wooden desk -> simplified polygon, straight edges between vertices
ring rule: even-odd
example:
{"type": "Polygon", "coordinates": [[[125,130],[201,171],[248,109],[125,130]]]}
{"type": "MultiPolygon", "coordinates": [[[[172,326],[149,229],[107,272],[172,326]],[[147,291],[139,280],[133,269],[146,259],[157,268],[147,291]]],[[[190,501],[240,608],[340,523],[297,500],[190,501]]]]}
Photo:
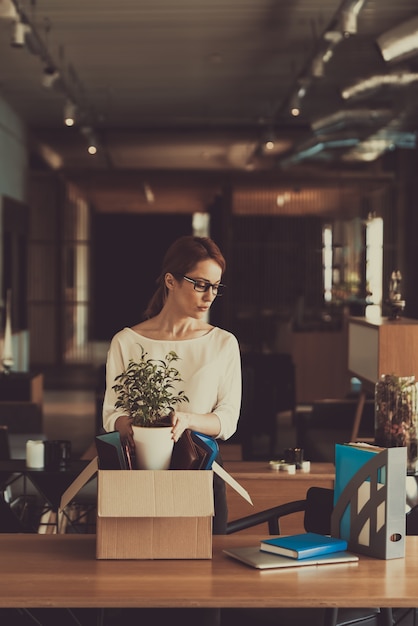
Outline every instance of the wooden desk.
{"type": "Polygon", "coordinates": [[[73,607],[85,608],[134,607],[244,607],[266,608],[283,607],[412,607],[418,605],[418,536],[406,537],[406,557],[387,561],[361,556],[358,563],[260,572],[222,555],[222,548],[240,545],[258,545],[261,536],[214,536],[213,560],[99,561],[95,559],[95,535],[71,535],[1,534],[0,539],[0,608],[73,607]]]}
{"type": "MultiPolygon", "coordinates": [[[[285,472],[270,469],[268,462],[225,461],[224,467],[249,493],[255,506],[252,506],[227,485],[227,494],[229,513],[229,521],[281,504],[295,500],[304,499],[307,491],[312,486],[334,489],[335,466],[331,463],[311,463],[311,472],[307,473],[297,470],[295,475],[290,475],[285,472]]],[[[295,513],[281,521],[281,533],[286,534],[303,532],[303,513],[295,513]]],[[[241,533],[255,533],[250,529],[241,533]]]]}

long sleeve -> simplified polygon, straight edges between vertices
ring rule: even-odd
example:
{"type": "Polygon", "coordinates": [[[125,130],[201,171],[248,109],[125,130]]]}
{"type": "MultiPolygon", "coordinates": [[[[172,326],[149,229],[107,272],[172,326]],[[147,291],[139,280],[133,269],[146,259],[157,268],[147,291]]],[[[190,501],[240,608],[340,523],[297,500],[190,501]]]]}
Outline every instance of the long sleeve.
{"type": "Polygon", "coordinates": [[[213,412],[218,416],[221,424],[221,429],[218,438],[224,440],[230,438],[236,430],[240,413],[241,405],[242,386],[241,369],[241,358],[238,343],[233,335],[229,335],[225,349],[222,353],[222,374],[219,378],[218,395],[216,404],[213,408],[213,412]]]}
{"type": "Polygon", "coordinates": [[[115,379],[127,366],[130,359],[137,360],[141,355],[141,345],[151,359],[164,359],[169,351],[174,350],[179,356],[176,366],[180,373],[182,381],[177,383],[174,392],[184,391],[189,400],[187,404],[178,405],[179,409],[199,414],[214,413],[218,416],[221,426],[218,438],[226,440],[236,431],[241,405],[241,359],[238,343],[234,335],[224,330],[215,327],[208,334],[196,339],[179,341],[166,341],[152,340],[142,336],[129,328],[125,328],[115,335],[111,342],[108,353],[106,371],[106,389],[103,407],[103,424],[106,431],[113,430],[116,419],[125,412],[121,409],[115,410],[116,395],[112,387],[115,383],[115,379]]]}

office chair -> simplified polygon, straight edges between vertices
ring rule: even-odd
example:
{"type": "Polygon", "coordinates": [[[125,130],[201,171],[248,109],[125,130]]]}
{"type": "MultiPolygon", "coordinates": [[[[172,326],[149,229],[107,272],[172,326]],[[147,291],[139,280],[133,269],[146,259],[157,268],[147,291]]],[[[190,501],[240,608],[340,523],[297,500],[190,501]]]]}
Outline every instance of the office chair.
{"type": "MultiPolygon", "coordinates": [[[[0,461],[9,461],[11,457],[10,448],[8,429],[8,425],[0,425],[0,461]]],[[[0,489],[4,498],[7,499],[11,497],[11,491],[8,482],[13,473],[1,470],[0,475],[0,489]]]]}
{"type": "MultiPolygon", "coordinates": [[[[299,512],[304,512],[304,527],[306,531],[322,534],[330,534],[331,518],[333,507],[333,490],[319,487],[311,487],[307,492],[305,499],[287,503],[229,522],[227,526],[227,535],[262,524],[268,524],[269,535],[280,535],[280,521],[282,517],[299,512]]],[[[326,608],[324,610],[314,609],[309,610],[318,617],[318,611],[320,611],[320,623],[324,626],[394,626],[392,609],[380,608],[348,609],[326,608]]],[[[257,613],[257,617],[254,623],[263,624],[263,613],[257,613]]],[[[292,612],[306,611],[294,608],[292,612]]],[[[313,616],[308,622],[313,625],[313,616]]]]}

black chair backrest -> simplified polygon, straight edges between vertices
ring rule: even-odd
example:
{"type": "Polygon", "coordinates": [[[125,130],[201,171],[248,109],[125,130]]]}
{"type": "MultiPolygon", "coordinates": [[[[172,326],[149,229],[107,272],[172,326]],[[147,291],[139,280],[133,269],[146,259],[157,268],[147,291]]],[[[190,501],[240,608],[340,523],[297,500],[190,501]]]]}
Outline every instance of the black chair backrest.
{"type": "Polygon", "coordinates": [[[318,487],[312,487],[308,489],[306,496],[306,505],[304,519],[304,526],[306,531],[327,535],[331,533],[331,517],[333,506],[334,491],[330,489],[318,487]]]}

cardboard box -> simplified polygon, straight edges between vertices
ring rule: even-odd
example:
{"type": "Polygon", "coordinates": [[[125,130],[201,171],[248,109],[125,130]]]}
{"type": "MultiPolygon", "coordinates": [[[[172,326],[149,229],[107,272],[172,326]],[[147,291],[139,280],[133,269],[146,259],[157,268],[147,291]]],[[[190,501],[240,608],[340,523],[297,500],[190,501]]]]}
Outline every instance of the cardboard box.
{"type": "Polygon", "coordinates": [[[96,555],[97,559],[212,559],[212,518],[214,513],[213,490],[213,472],[209,470],[164,470],[160,471],[142,470],[98,470],[97,459],[93,459],[62,496],[60,509],[63,510],[87,481],[98,471],[98,489],[96,555]]]}
{"type": "Polygon", "coordinates": [[[212,518],[214,513],[213,492],[213,471],[174,470],[154,471],[149,470],[133,471],[103,471],[98,473],[98,507],[96,555],[98,559],[212,559],[212,518]]]}
{"type": "Polygon", "coordinates": [[[78,492],[97,472],[98,478],[96,558],[102,559],[212,559],[212,518],[214,514],[213,477],[214,472],[224,480],[252,506],[252,499],[246,490],[215,461],[212,465],[212,470],[99,470],[97,456],[79,475],[61,497],[60,514],[72,500],[78,492]]]}

